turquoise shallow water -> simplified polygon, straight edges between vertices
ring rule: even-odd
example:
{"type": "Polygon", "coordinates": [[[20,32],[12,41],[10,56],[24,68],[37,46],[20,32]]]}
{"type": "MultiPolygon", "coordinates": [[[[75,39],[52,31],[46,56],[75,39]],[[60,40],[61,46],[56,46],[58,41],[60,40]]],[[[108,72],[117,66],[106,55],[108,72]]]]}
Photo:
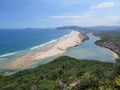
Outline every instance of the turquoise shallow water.
{"type": "Polygon", "coordinates": [[[89,40],[85,41],[82,45],[75,47],[72,48],[67,51],[64,55],[66,55],[76,58],[81,59],[96,60],[102,61],[105,62],[115,62],[115,58],[112,56],[112,52],[108,49],[98,46],[95,44],[95,41],[100,40],[100,38],[93,35],[91,34],[93,33],[88,33],[90,34],[87,34],[89,38],[89,40]]]}

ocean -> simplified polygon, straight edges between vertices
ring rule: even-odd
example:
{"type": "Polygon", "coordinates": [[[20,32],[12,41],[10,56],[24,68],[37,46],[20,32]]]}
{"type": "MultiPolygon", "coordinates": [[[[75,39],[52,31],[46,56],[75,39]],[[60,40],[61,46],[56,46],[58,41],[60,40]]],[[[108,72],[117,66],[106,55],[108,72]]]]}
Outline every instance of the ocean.
{"type": "Polygon", "coordinates": [[[56,41],[62,38],[67,36],[68,35],[69,35],[72,30],[60,30],[44,29],[0,29],[0,67],[5,65],[5,63],[9,62],[18,58],[30,52],[37,50],[45,45],[56,41]]]}

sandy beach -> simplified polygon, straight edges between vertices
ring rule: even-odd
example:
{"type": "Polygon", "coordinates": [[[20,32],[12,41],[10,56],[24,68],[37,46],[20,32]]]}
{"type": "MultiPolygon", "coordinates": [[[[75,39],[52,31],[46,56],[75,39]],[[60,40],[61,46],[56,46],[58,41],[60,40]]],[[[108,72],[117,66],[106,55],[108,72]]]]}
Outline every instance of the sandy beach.
{"type": "MultiPolygon", "coordinates": [[[[111,50],[107,48],[105,49],[110,50],[108,51],[112,52],[112,58],[113,56],[115,60],[116,59],[119,58],[118,54],[111,50]]],[[[104,48],[105,48],[105,47],[104,46],[104,48]]]]}
{"type": "Polygon", "coordinates": [[[39,62],[47,58],[62,54],[63,53],[68,49],[70,48],[81,44],[83,39],[84,39],[84,36],[81,32],[77,31],[72,31],[71,35],[69,35],[69,36],[62,39],[53,43],[49,44],[45,46],[39,50],[35,52],[30,53],[10,63],[7,67],[12,69],[25,68],[26,68],[39,62]]]}
{"type": "Polygon", "coordinates": [[[118,54],[116,54],[116,53],[112,51],[112,55],[115,59],[119,58],[118,54]]]}

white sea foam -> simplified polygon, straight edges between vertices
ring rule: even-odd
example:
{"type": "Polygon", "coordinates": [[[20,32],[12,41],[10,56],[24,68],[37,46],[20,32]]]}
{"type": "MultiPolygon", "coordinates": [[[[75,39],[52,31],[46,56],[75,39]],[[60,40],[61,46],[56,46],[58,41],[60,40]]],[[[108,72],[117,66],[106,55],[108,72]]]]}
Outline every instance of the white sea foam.
{"type": "Polygon", "coordinates": [[[34,50],[40,48],[44,46],[52,43],[65,38],[69,36],[74,32],[72,30],[71,33],[68,34],[63,36],[64,37],[61,37],[57,39],[55,39],[43,44],[35,46],[35,47],[30,48],[30,50],[25,50],[14,52],[1,55],[0,56],[0,60],[3,60],[4,57],[12,56],[13,55],[25,52],[32,50],[34,50]]]}
{"type": "Polygon", "coordinates": [[[16,53],[17,52],[13,53],[10,53],[2,55],[0,55],[0,58],[12,55],[16,53]]]}
{"type": "Polygon", "coordinates": [[[68,34],[63,36],[64,37],[61,37],[57,39],[55,39],[43,44],[35,46],[35,47],[30,48],[30,50],[32,50],[40,48],[44,46],[52,43],[65,38],[69,36],[74,32],[72,30],[71,33],[68,34]]]}
{"type": "Polygon", "coordinates": [[[1,55],[0,54],[0,58],[1,58],[13,55],[24,52],[25,51],[17,51],[19,52],[14,52],[1,55]]]}
{"type": "Polygon", "coordinates": [[[57,40],[52,40],[48,42],[44,44],[43,44],[30,48],[30,50],[36,49],[42,47],[51,43],[55,42],[57,40]]]}

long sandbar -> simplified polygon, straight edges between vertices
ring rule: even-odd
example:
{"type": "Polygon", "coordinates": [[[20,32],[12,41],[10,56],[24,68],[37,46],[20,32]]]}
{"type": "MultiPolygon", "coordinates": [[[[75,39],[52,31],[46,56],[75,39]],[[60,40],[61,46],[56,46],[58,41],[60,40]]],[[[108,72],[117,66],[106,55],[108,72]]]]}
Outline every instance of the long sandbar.
{"type": "Polygon", "coordinates": [[[51,57],[64,53],[67,49],[81,44],[85,36],[80,32],[78,31],[72,31],[71,35],[69,35],[69,36],[55,42],[47,45],[42,48],[39,50],[35,52],[32,52],[14,61],[9,64],[8,63],[8,68],[15,69],[22,68],[26,68],[39,62],[47,58],[51,57]]]}

